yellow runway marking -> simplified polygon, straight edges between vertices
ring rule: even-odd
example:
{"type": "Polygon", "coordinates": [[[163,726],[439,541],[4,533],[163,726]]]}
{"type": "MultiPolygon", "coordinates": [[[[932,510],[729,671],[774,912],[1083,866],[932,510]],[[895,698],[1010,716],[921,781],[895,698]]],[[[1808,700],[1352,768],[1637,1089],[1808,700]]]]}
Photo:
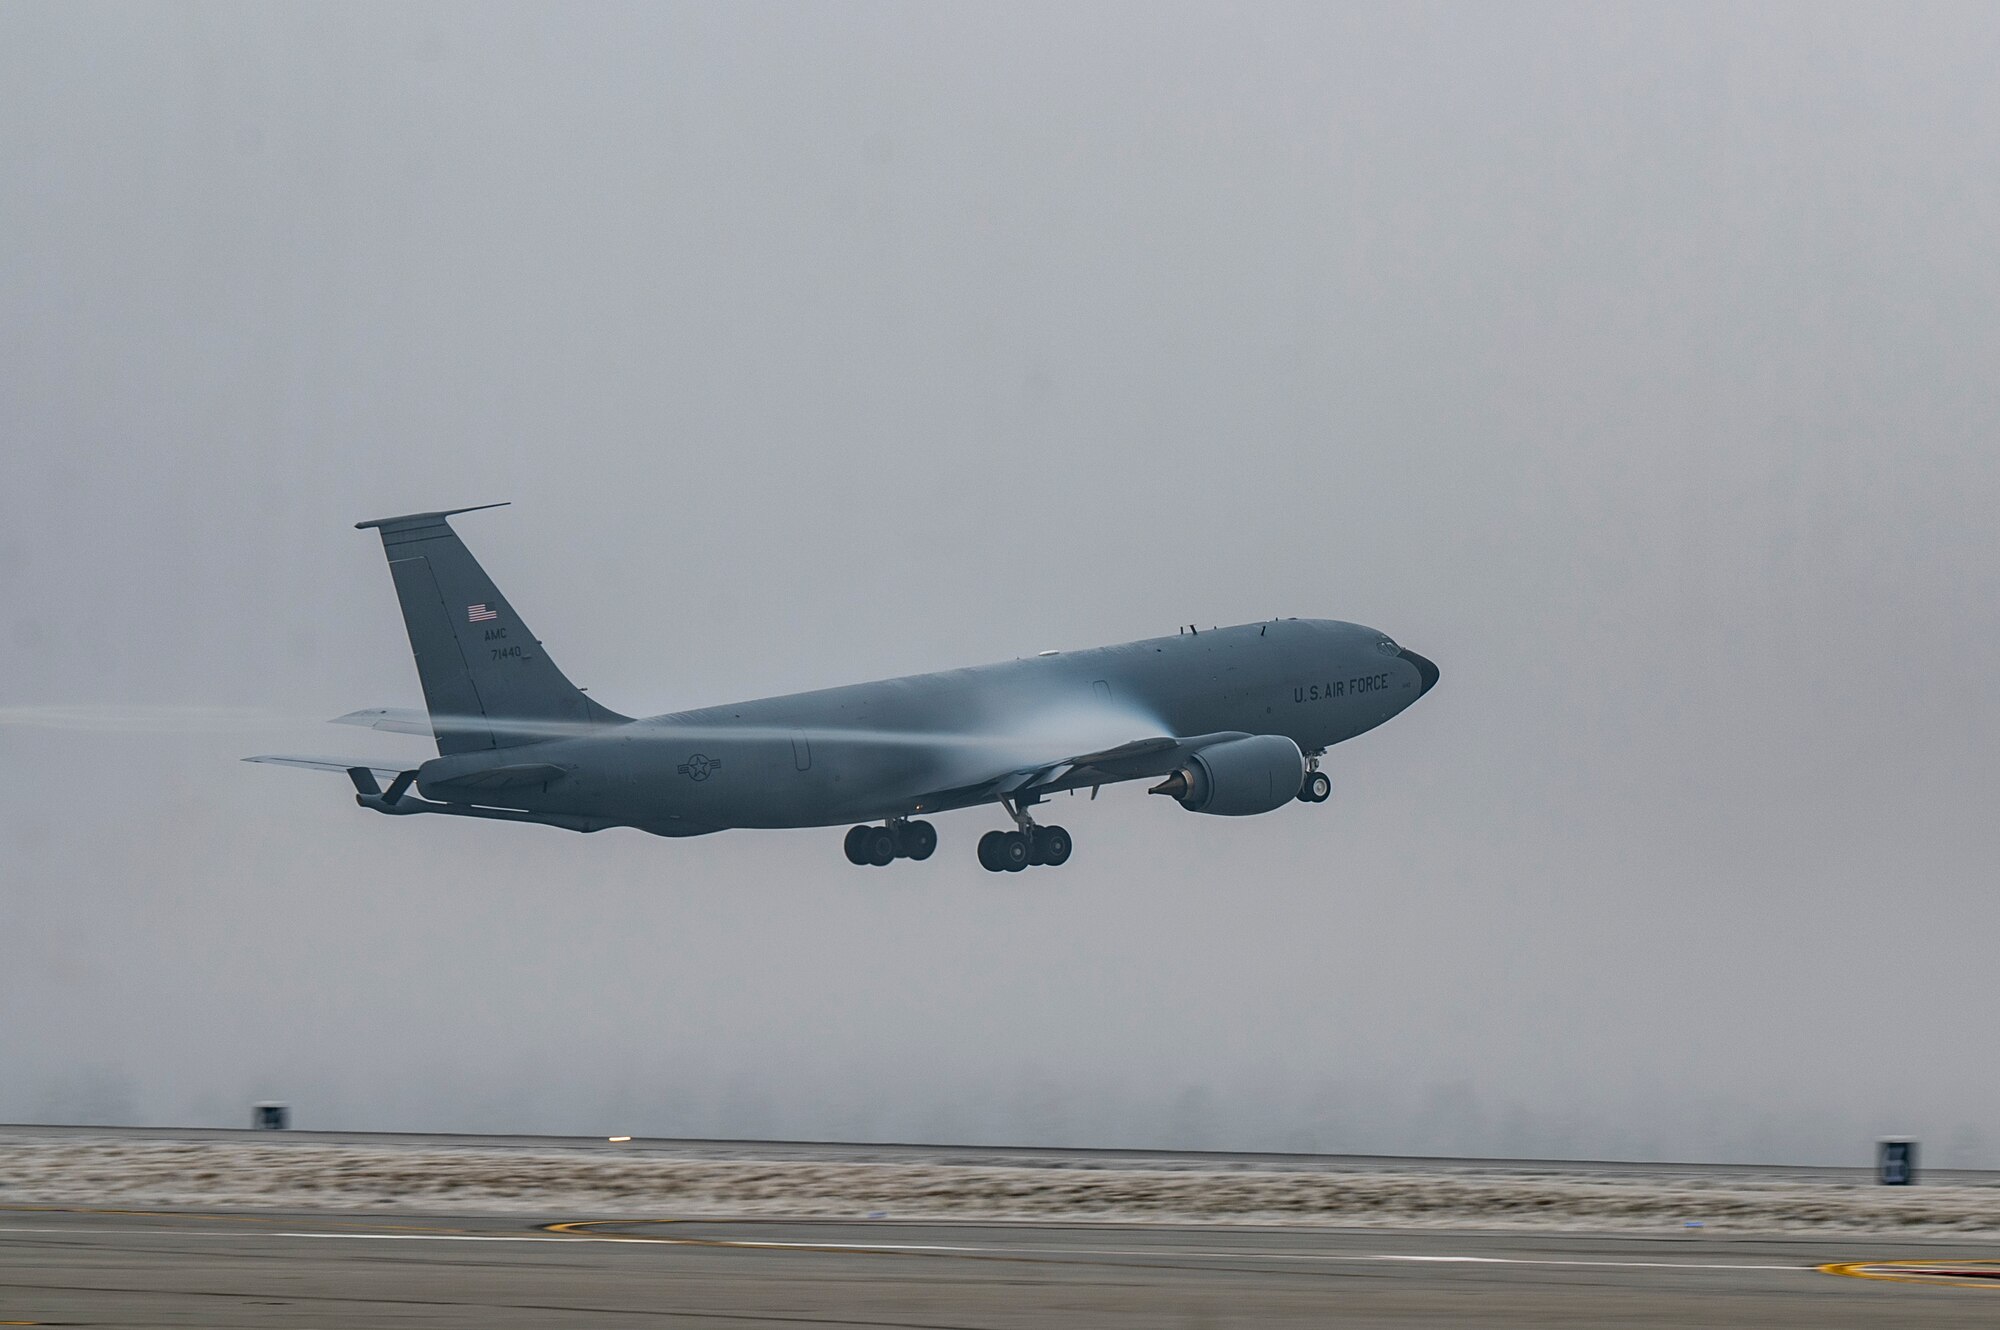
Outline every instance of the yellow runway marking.
{"type": "Polygon", "coordinates": [[[1824,1273],[1872,1280],[1951,1287],[2000,1289],[2000,1259],[1944,1259],[1828,1263],[1817,1268],[1824,1273]]]}

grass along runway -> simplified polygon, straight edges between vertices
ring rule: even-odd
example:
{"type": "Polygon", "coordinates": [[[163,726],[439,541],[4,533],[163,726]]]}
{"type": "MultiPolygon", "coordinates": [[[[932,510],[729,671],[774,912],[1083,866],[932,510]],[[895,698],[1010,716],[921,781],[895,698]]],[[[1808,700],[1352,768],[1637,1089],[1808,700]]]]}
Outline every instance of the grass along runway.
{"type": "Polygon", "coordinates": [[[1885,1189],[1852,1174],[1660,1166],[1458,1161],[1309,1160],[1292,1157],[1260,1166],[1253,1157],[1172,1156],[1171,1163],[1122,1153],[1007,1156],[929,1147],[759,1147],[750,1142],[653,1144],[544,1140],[499,1144],[473,1139],[294,1138],[271,1133],[195,1134],[0,1129],[0,1203],[22,1206],[479,1213],[488,1215],[866,1217],[918,1220],[1305,1226],[1652,1234],[1804,1233],[2000,1239],[2000,1179],[1972,1174],[1937,1185],[1885,1189]]]}

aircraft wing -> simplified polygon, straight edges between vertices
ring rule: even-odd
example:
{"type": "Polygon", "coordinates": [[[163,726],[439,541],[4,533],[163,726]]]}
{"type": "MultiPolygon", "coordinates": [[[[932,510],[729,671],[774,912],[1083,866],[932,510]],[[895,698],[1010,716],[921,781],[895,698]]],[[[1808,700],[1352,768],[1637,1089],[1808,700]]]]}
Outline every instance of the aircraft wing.
{"type": "Polygon", "coordinates": [[[1165,775],[1177,766],[1184,754],[1194,748],[1235,736],[1231,735],[1210,735],[1191,740],[1166,737],[1148,738],[1068,759],[1066,764],[1078,768],[1093,768],[1109,773],[1120,773],[1126,777],[1165,775]]]}
{"type": "Polygon", "coordinates": [[[399,763],[386,764],[372,760],[286,755],[260,755],[243,758],[245,762],[280,765],[305,769],[329,771],[345,774],[357,769],[366,769],[378,777],[393,780],[411,768],[409,764],[399,763]]]}
{"type": "Polygon", "coordinates": [[[1138,739],[1114,747],[1003,772],[987,780],[926,796],[919,802],[926,807],[960,807],[1001,798],[1032,797],[1054,792],[1173,773],[1191,752],[1213,744],[1244,737],[1242,732],[1221,732],[1187,738],[1161,736],[1138,739]]]}

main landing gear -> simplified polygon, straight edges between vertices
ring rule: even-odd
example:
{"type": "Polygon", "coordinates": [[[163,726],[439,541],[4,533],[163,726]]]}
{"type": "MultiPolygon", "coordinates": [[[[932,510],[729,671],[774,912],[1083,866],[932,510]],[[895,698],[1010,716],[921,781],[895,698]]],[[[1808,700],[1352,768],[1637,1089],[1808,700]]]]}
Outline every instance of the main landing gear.
{"type": "Polygon", "coordinates": [[[1327,774],[1319,769],[1319,756],[1315,754],[1308,758],[1309,767],[1296,797],[1300,802],[1317,803],[1325,802],[1331,795],[1331,781],[1327,774]]]}
{"type": "Polygon", "coordinates": [[[1069,859],[1074,845],[1069,834],[1062,826],[1037,826],[1020,805],[1004,800],[1001,804],[1017,823],[1017,831],[990,831],[978,842],[978,858],[981,866],[992,872],[1015,872],[1030,866],[1059,866],[1069,859]]]}
{"type": "Polygon", "coordinates": [[[937,831],[929,822],[892,819],[883,826],[864,825],[852,827],[845,837],[845,852],[850,862],[859,865],[885,866],[900,857],[920,861],[932,856],[938,842],[937,831]]]}

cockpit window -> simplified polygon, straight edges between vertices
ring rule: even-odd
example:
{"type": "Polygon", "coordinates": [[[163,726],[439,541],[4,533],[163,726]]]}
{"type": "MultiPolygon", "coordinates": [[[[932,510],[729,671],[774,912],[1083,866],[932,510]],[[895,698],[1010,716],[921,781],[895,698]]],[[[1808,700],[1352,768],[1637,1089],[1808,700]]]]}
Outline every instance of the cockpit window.
{"type": "Polygon", "coordinates": [[[1401,648],[1392,639],[1384,636],[1378,638],[1375,645],[1378,652],[1387,656],[1394,656],[1399,654],[1401,648]]]}

